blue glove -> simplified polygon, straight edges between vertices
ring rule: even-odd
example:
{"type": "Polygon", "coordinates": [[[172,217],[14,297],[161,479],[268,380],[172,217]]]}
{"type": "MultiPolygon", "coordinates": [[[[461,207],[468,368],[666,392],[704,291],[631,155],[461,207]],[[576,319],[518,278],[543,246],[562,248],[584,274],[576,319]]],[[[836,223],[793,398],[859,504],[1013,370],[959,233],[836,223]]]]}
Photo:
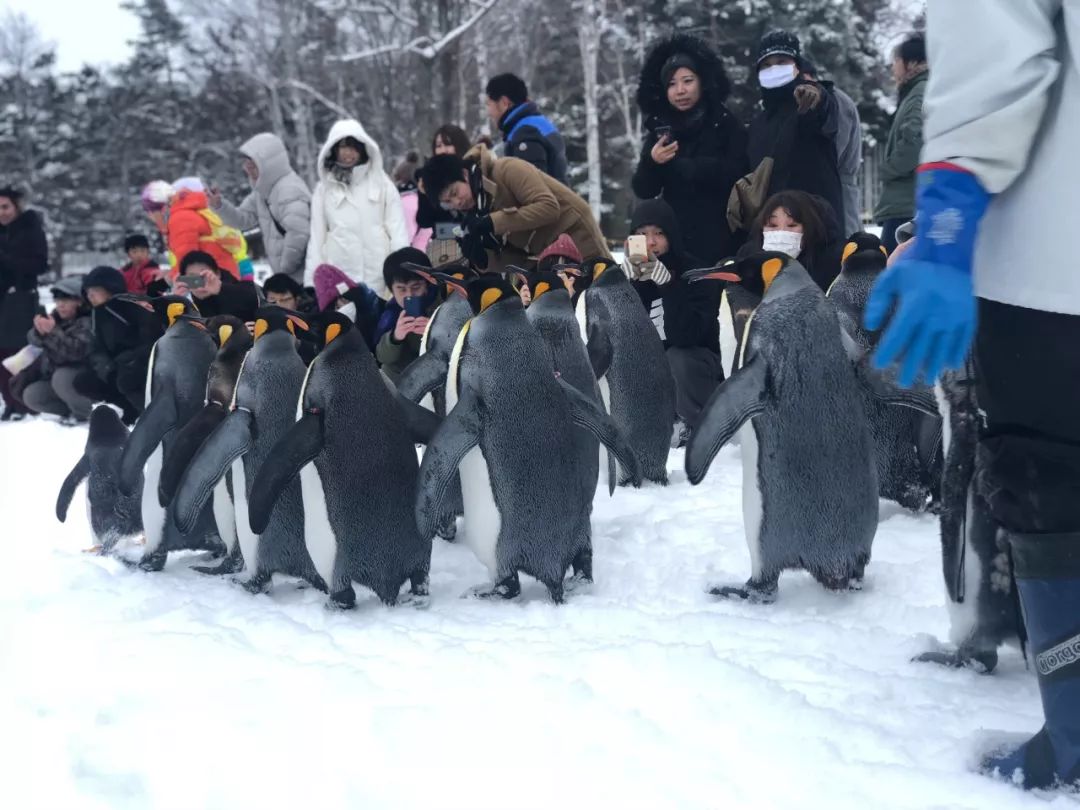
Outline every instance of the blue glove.
{"type": "Polygon", "coordinates": [[[934,383],[944,369],[962,367],[976,330],[976,306],[972,281],[972,267],[978,226],[992,198],[971,173],[951,164],[925,164],[919,171],[917,203],[919,230],[913,248],[878,278],[868,302],[864,319],[867,328],[874,332],[883,325],[896,302],[897,308],[872,360],[877,368],[886,368],[902,357],[899,384],[907,388],[922,374],[928,383],[934,383]]]}

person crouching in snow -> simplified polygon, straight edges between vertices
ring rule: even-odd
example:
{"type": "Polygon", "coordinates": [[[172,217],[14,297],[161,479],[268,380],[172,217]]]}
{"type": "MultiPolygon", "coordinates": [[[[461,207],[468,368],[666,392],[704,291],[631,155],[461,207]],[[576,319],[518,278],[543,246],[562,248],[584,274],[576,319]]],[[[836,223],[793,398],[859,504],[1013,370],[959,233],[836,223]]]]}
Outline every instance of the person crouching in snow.
{"type": "MultiPolygon", "coordinates": [[[[676,413],[690,432],[696,426],[702,410],[716,388],[724,379],[719,342],[719,310],[723,288],[721,284],[691,284],[681,279],[684,273],[701,265],[700,261],[685,251],[679,226],[672,207],[661,199],[641,202],[632,215],[631,233],[646,237],[647,256],[632,255],[628,241],[624,268],[663,339],[676,387],[676,413]]],[[[689,437],[684,430],[680,443],[689,437]]]]}
{"type": "Polygon", "coordinates": [[[167,293],[169,286],[164,279],[165,273],[152,257],[148,239],[142,234],[132,233],[125,238],[124,249],[129,261],[121,267],[120,271],[123,275],[128,293],[144,295],[159,295],[167,293]]]}
{"type": "Polygon", "coordinates": [[[314,284],[319,312],[339,311],[350,318],[364,337],[369,348],[374,352],[375,346],[374,334],[385,307],[385,301],[377,295],[366,284],[355,282],[340,269],[332,265],[324,264],[315,269],[314,276],[314,284]]]}
{"type": "Polygon", "coordinates": [[[13,390],[19,392],[24,405],[35,413],[52,414],[74,422],[88,420],[94,401],[75,390],[75,379],[86,367],[93,340],[89,318],[83,306],[81,275],[63,278],[51,289],[56,309],[49,315],[37,315],[28,336],[28,343],[43,350],[35,364],[21,372],[12,382],[13,390]]]}
{"type": "Polygon", "coordinates": [[[316,268],[323,264],[333,265],[355,280],[363,283],[384,300],[389,294],[382,277],[383,262],[391,252],[409,245],[404,213],[397,187],[384,170],[379,146],[358,121],[350,119],[335,122],[319,154],[317,165],[319,180],[311,200],[311,233],[308,246],[306,279],[312,279],[316,268]]]}
{"type": "Polygon", "coordinates": [[[426,253],[410,246],[395,252],[388,257],[384,266],[384,279],[392,295],[380,320],[375,334],[377,359],[385,373],[396,384],[407,366],[419,356],[421,342],[429,320],[438,303],[436,289],[425,280],[403,265],[409,263],[431,268],[426,253]]]}

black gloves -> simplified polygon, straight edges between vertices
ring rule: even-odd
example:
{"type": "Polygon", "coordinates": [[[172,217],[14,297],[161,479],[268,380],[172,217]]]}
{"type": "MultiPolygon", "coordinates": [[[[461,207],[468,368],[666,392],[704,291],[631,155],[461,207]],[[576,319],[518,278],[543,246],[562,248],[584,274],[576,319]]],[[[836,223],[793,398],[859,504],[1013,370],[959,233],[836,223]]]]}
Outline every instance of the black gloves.
{"type": "Polygon", "coordinates": [[[501,245],[494,235],[494,225],[490,216],[482,216],[474,213],[467,218],[462,226],[463,234],[458,240],[464,256],[477,268],[482,270],[487,268],[488,264],[487,250],[497,251],[501,249],[501,245]]]}

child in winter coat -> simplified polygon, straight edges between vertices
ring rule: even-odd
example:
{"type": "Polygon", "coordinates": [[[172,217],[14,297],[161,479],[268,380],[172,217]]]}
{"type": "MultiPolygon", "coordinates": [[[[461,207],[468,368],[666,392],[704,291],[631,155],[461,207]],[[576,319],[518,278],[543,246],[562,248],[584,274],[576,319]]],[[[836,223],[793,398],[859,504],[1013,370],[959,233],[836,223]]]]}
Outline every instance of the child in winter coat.
{"type": "Polygon", "coordinates": [[[409,263],[431,268],[426,254],[416,248],[408,247],[392,253],[383,265],[384,280],[392,295],[376,329],[376,358],[387,375],[396,384],[404,370],[419,356],[421,342],[429,320],[438,303],[436,289],[425,280],[403,265],[409,263]],[[407,311],[407,299],[420,299],[419,313],[407,311]]]}
{"type": "Polygon", "coordinates": [[[156,261],[152,258],[148,239],[143,234],[133,233],[125,237],[124,249],[129,261],[119,269],[124,276],[127,292],[143,295],[160,295],[168,292],[168,285],[164,278],[164,273],[156,261]]]}
{"type": "Polygon", "coordinates": [[[42,353],[34,365],[21,372],[13,382],[13,389],[20,391],[23,403],[33,412],[51,414],[79,421],[88,420],[93,401],[77,391],[74,384],[75,378],[84,369],[91,350],[92,337],[89,318],[84,310],[81,292],[82,277],[69,277],[60,281],[51,291],[54,298],[55,308],[51,315],[38,314],[28,334],[28,343],[41,349],[42,353]]]}

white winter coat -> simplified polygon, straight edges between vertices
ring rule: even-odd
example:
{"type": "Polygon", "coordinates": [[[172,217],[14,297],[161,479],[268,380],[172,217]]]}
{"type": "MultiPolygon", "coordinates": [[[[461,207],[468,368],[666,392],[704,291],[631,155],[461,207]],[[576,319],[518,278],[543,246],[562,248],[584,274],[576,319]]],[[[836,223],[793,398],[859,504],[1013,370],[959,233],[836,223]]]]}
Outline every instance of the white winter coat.
{"type": "Polygon", "coordinates": [[[922,162],[952,161],[973,173],[994,198],[979,228],[974,267],[976,295],[993,301],[1042,311],[1080,315],[1080,282],[1067,218],[1058,214],[1073,203],[1080,185],[1080,163],[1077,159],[1077,134],[1080,129],[1080,60],[1075,49],[1080,47],[1080,0],[930,0],[927,27],[931,70],[924,103],[925,135],[922,162]]]}
{"type": "Polygon", "coordinates": [[[409,240],[399,194],[394,183],[383,169],[381,150],[358,121],[349,119],[335,122],[318,156],[319,181],[313,194],[311,210],[311,236],[308,247],[305,283],[312,284],[315,267],[324,263],[336,266],[357,281],[363,282],[385,299],[389,293],[383,279],[383,264],[389,253],[409,245],[409,240]],[[325,164],[336,143],[349,135],[365,145],[370,160],[354,168],[349,186],[337,181],[325,164]]]}
{"type": "Polygon", "coordinates": [[[259,133],[240,146],[240,152],[257,164],[259,175],[252,192],[236,207],[224,200],[218,210],[224,224],[246,231],[259,227],[272,272],[288,274],[298,282],[304,281],[305,255],[310,232],[309,218],[311,194],[304,180],[292,169],[284,143],[273,133],[259,133]]]}

